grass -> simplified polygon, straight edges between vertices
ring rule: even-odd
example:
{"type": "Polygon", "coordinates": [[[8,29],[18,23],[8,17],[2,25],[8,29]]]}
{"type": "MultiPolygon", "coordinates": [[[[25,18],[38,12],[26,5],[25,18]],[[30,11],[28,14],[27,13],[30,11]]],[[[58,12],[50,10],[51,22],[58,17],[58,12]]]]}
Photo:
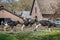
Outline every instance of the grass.
{"type": "Polygon", "coordinates": [[[44,32],[32,32],[28,33],[21,33],[17,34],[17,37],[16,38],[20,40],[59,40],[60,38],[60,32],[46,32],[48,33],[44,32]]]}
{"type": "Polygon", "coordinates": [[[10,34],[4,33],[0,33],[0,40],[60,40],[60,32],[54,31],[50,32],[22,32],[15,34],[10,34]]]}
{"type": "Polygon", "coordinates": [[[25,31],[15,34],[10,34],[6,33],[2,32],[4,33],[0,32],[0,40],[60,40],[60,29],[58,28],[51,28],[52,30],[51,32],[47,31],[49,32],[45,31],[46,29],[43,27],[42,29],[41,26],[39,30],[45,30],[43,31],[30,32],[26,32],[28,31],[24,32],[25,31]]]}

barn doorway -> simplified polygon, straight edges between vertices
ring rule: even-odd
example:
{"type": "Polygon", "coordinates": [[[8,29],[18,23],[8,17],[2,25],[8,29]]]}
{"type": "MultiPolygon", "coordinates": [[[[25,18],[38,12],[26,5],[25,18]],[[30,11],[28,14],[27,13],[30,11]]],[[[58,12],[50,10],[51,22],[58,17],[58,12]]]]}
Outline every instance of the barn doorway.
{"type": "Polygon", "coordinates": [[[0,18],[0,26],[3,21],[4,23],[4,18],[0,18]]]}

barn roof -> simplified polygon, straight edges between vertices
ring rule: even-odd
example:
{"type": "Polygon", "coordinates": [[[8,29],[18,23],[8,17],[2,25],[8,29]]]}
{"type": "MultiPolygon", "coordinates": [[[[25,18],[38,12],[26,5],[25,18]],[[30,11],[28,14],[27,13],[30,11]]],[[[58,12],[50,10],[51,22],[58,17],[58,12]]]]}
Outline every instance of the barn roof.
{"type": "MultiPolygon", "coordinates": [[[[4,10],[17,17],[22,19],[23,18],[31,18],[30,13],[30,11],[15,11],[14,13],[6,9],[2,6],[0,6],[0,11],[4,10]],[[22,16],[21,14],[22,12],[22,16]],[[21,17],[20,18],[20,16],[21,16],[21,17]]],[[[0,16],[1,18],[2,16],[3,15],[0,16]]],[[[7,13],[7,15],[8,15],[8,14],[7,13]]]]}
{"type": "Polygon", "coordinates": [[[22,21],[22,18],[18,16],[12,12],[11,12],[8,10],[2,7],[0,7],[0,18],[9,18],[9,17],[13,19],[11,20],[18,21],[16,20],[22,21]],[[3,13],[3,14],[2,15],[2,13],[3,13]]]}
{"type": "Polygon", "coordinates": [[[18,17],[20,16],[18,16],[14,13],[4,8],[4,6],[0,6],[0,11],[3,10],[8,11],[6,12],[12,13],[10,14],[17,16],[18,17]]]}
{"type": "Polygon", "coordinates": [[[51,4],[53,6],[54,4],[54,7],[57,7],[57,5],[60,1],[60,0],[37,0],[33,0],[33,6],[32,4],[31,14],[35,3],[35,1],[37,1],[37,2],[42,14],[54,14],[54,10],[52,9],[51,4]]]}
{"type": "Polygon", "coordinates": [[[15,11],[15,13],[17,16],[21,16],[20,15],[24,18],[31,18],[30,15],[30,11],[15,11]]]}

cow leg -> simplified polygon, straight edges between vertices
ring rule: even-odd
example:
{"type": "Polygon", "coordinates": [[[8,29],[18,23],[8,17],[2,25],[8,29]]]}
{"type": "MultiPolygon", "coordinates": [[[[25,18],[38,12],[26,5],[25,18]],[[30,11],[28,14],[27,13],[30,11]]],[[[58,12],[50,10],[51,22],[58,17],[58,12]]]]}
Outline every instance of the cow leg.
{"type": "Polygon", "coordinates": [[[4,31],[6,31],[6,26],[4,26],[4,31]]]}
{"type": "Polygon", "coordinates": [[[38,26],[37,24],[34,30],[35,31],[37,31],[38,27],[42,24],[38,24],[38,26]]]}
{"type": "Polygon", "coordinates": [[[21,31],[23,31],[25,26],[24,23],[21,28],[21,31]]]}
{"type": "Polygon", "coordinates": [[[6,31],[6,29],[8,26],[7,22],[4,27],[4,31],[6,31]]]}
{"type": "Polygon", "coordinates": [[[8,26],[4,26],[4,30],[5,32],[7,27],[8,29],[8,26]]]}
{"type": "Polygon", "coordinates": [[[12,26],[11,31],[12,32],[15,30],[13,29],[17,26],[12,26]]]}
{"type": "Polygon", "coordinates": [[[50,32],[53,30],[49,27],[48,30],[50,32]]]}
{"type": "Polygon", "coordinates": [[[48,24],[48,29],[50,33],[52,31],[51,26],[51,24],[48,24]]]}

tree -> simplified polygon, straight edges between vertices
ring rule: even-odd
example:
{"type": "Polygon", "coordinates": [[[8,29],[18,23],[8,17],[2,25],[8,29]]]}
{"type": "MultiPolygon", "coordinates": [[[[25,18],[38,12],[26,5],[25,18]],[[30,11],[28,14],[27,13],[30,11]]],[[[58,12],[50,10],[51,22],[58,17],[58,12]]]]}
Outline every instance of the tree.
{"type": "Polygon", "coordinates": [[[20,5],[21,10],[30,10],[32,5],[32,0],[31,1],[29,0],[20,0],[20,3],[21,7],[20,5]]]}
{"type": "Polygon", "coordinates": [[[19,11],[26,10],[26,11],[31,9],[32,5],[32,0],[20,0],[16,2],[15,0],[7,0],[8,2],[9,3],[3,2],[1,4],[1,0],[0,3],[1,5],[5,5],[3,6],[10,11],[14,12],[15,11],[19,11]]]}

